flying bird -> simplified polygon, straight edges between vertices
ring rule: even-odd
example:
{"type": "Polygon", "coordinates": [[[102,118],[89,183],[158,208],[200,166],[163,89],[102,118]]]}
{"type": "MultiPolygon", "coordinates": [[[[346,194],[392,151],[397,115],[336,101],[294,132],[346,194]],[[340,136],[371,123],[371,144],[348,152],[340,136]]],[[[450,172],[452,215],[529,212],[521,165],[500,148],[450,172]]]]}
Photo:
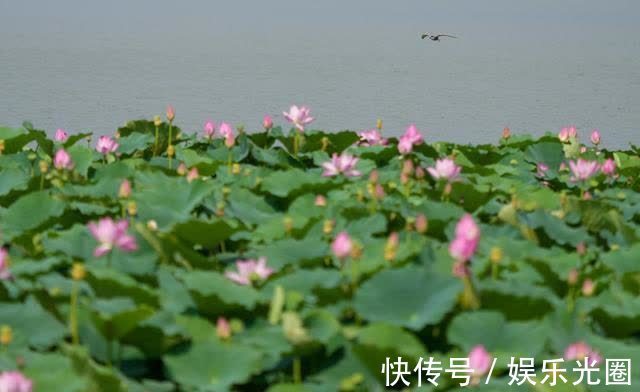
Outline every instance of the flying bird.
{"type": "Polygon", "coordinates": [[[433,41],[440,41],[440,38],[443,37],[458,38],[456,37],[451,35],[445,34],[440,34],[434,35],[427,33],[423,33],[421,36],[421,37],[424,41],[425,38],[427,38],[433,41]]]}

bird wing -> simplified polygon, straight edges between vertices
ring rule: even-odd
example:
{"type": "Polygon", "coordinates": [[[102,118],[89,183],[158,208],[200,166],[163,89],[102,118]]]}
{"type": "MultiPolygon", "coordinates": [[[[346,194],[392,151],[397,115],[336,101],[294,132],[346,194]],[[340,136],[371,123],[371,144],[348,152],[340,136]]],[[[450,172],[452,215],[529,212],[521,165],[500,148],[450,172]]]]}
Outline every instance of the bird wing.
{"type": "Polygon", "coordinates": [[[446,34],[440,34],[436,36],[439,37],[445,37],[456,38],[458,37],[446,34]]]}
{"type": "Polygon", "coordinates": [[[424,39],[430,36],[429,35],[428,33],[424,33],[421,35],[421,39],[424,39]]]}

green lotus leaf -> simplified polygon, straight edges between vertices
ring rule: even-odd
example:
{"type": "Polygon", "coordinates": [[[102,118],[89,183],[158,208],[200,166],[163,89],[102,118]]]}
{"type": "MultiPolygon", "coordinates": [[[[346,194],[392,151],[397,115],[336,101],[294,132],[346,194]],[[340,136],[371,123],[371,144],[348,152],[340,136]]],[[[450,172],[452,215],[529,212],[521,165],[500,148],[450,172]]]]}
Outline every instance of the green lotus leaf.
{"type": "Polygon", "coordinates": [[[547,339],[551,332],[548,325],[544,322],[538,321],[516,322],[508,322],[501,313],[492,311],[476,311],[461,313],[452,320],[447,333],[448,342],[459,346],[463,351],[467,352],[477,345],[483,345],[494,356],[499,358],[520,357],[535,357],[543,352],[547,339]]]}
{"type": "Polygon", "coordinates": [[[42,306],[34,297],[30,296],[24,302],[4,303],[0,306],[0,325],[6,325],[26,336],[29,345],[37,349],[45,349],[53,346],[61,342],[66,335],[67,331],[64,325],[52,315],[43,308],[42,306]]]}
{"type": "Polygon", "coordinates": [[[211,341],[193,345],[183,352],[167,355],[163,358],[169,378],[186,388],[195,388],[208,391],[223,391],[230,390],[233,385],[242,383],[248,380],[250,376],[260,368],[261,354],[250,347],[232,342],[228,343],[211,341]]]}
{"type": "Polygon", "coordinates": [[[425,326],[439,323],[445,315],[453,309],[463,285],[458,279],[437,274],[429,274],[424,270],[413,267],[407,267],[400,269],[381,271],[368,281],[362,284],[354,299],[354,306],[357,312],[364,318],[370,321],[379,321],[409,328],[413,330],[420,330],[425,326]]]}

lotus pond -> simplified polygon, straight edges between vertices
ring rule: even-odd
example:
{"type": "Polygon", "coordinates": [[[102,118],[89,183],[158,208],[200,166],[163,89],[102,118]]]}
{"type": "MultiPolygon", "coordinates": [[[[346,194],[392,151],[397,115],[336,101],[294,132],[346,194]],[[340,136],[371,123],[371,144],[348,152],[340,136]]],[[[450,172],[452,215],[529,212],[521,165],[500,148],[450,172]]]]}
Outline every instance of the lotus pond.
{"type": "MultiPolygon", "coordinates": [[[[311,120],[305,107],[292,109],[287,117],[295,128],[273,126],[269,118],[258,132],[207,123],[203,133],[180,130],[170,109],[167,121],[132,120],[110,137],[58,132],[52,139],[26,122],[22,128],[0,128],[0,384],[10,377],[24,377],[25,390],[42,391],[373,391],[385,389],[384,361],[402,357],[411,371],[421,358],[437,358],[446,369],[450,358],[468,358],[474,374],[467,388],[443,371],[435,386],[413,372],[391,388],[413,390],[547,391],[634,390],[634,386],[573,386],[574,375],[567,373],[568,383],[508,386],[510,358],[532,358],[539,372],[545,359],[564,358],[570,370],[584,354],[600,359],[627,358],[640,367],[640,235],[639,150],[609,151],[599,147],[599,134],[582,141],[573,128],[538,138],[506,132],[492,144],[471,146],[431,141],[413,126],[400,138],[384,139],[379,128],[364,133],[305,130],[311,120]],[[496,359],[490,384],[483,382],[491,359],[496,359]]],[[[640,384],[640,372],[633,370],[632,383],[640,384]]]]}

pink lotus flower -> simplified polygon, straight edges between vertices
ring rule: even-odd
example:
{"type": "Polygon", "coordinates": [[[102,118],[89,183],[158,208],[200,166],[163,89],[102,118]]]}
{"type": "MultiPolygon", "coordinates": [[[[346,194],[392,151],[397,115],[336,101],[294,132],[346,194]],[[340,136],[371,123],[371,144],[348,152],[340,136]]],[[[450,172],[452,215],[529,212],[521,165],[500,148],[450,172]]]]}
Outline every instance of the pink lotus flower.
{"type": "Polygon", "coordinates": [[[106,217],[99,220],[97,224],[93,222],[88,223],[88,229],[99,244],[94,251],[94,257],[100,257],[108,253],[116,247],[126,252],[130,252],[136,250],[138,247],[135,237],[127,234],[128,225],[128,221],[124,219],[116,222],[111,217],[106,217]]]}
{"type": "Polygon", "coordinates": [[[295,105],[292,105],[289,110],[289,112],[283,112],[284,117],[295,126],[299,130],[303,132],[306,125],[312,122],[314,118],[310,116],[310,109],[305,106],[299,107],[295,105]]]}
{"type": "Polygon", "coordinates": [[[220,123],[219,131],[220,135],[225,139],[225,145],[229,148],[233,147],[235,143],[235,135],[233,129],[231,125],[225,122],[224,121],[221,125],[220,123]]]}
{"type": "Polygon", "coordinates": [[[363,131],[358,133],[359,137],[359,144],[363,146],[386,145],[388,141],[387,139],[382,137],[381,133],[376,129],[371,129],[373,130],[363,131]]]}
{"type": "Polygon", "coordinates": [[[270,130],[273,126],[273,121],[270,115],[265,115],[262,122],[263,127],[266,131],[270,130]]]}
{"type": "Polygon", "coordinates": [[[166,109],[166,117],[169,122],[171,122],[174,120],[175,116],[175,110],[173,106],[172,105],[168,105],[166,109]]]}
{"type": "Polygon", "coordinates": [[[569,165],[573,175],[571,179],[574,181],[586,181],[597,173],[600,167],[599,163],[596,161],[588,161],[580,158],[575,161],[569,161],[569,165]]]}
{"type": "Polygon", "coordinates": [[[190,169],[186,176],[188,183],[190,183],[195,180],[199,178],[199,173],[197,168],[195,167],[194,167],[190,169]]]}
{"type": "Polygon", "coordinates": [[[11,279],[12,275],[9,270],[9,257],[8,253],[5,248],[0,248],[0,280],[4,280],[11,279]]]}
{"type": "Polygon", "coordinates": [[[610,158],[607,158],[601,167],[601,172],[606,175],[608,176],[612,176],[615,174],[617,166],[614,160],[610,158]]]}
{"type": "Polygon", "coordinates": [[[68,139],[68,134],[65,130],[61,129],[57,129],[55,133],[54,139],[58,142],[63,143],[68,139]]]}
{"type": "Polygon", "coordinates": [[[73,163],[71,157],[64,149],[59,149],[56,153],[54,157],[54,167],[59,170],[65,170],[70,169],[73,167],[73,163]]]}
{"type": "Polygon", "coordinates": [[[537,176],[542,177],[544,177],[549,168],[546,164],[542,163],[538,163],[536,167],[537,171],[537,176]]]}
{"type": "Polygon", "coordinates": [[[593,144],[597,146],[598,145],[600,144],[601,140],[601,136],[598,130],[596,129],[594,129],[591,134],[590,139],[593,144]]]}
{"type": "Polygon", "coordinates": [[[583,341],[579,341],[570,345],[565,349],[564,356],[565,360],[578,360],[582,361],[588,357],[590,362],[589,365],[596,365],[602,362],[602,358],[601,355],[583,341]]]}
{"type": "Polygon", "coordinates": [[[339,155],[337,153],[333,153],[331,161],[321,164],[324,169],[323,176],[328,177],[335,176],[341,174],[345,175],[347,177],[356,177],[361,175],[361,172],[355,169],[357,163],[359,159],[350,155],[346,153],[339,155]]]}
{"type": "Polygon", "coordinates": [[[438,159],[435,164],[435,167],[428,167],[427,170],[434,179],[438,180],[443,179],[448,181],[446,182],[452,182],[459,178],[458,177],[461,171],[461,167],[455,164],[454,160],[450,158],[444,158],[442,159],[438,159]]]}
{"type": "Polygon", "coordinates": [[[570,140],[571,137],[576,138],[577,136],[577,131],[575,127],[571,126],[572,127],[566,127],[562,128],[558,135],[559,140],[562,142],[566,142],[570,140]]]}
{"type": "Polygon", "coordinates": [[[0,392],[32,392],[33,388],[33,384],[31,380],[27,378],[21,373],[18,371],[7,371],[0,373],[0,392]]]}
{"type": "Polygon", "coordinates": [[[469,366],[473,371],[474,377],[478,377],[483,375],[487,373],[490,369],[492,362],[492,357],[483,345],[477,345],[469,352],[468,356],[469,362],[469,366]]]}
{"type": "Polygon", "coordinates": [[[119,188],[118,196],[121,198],[128,198],[131,196],[132,190],[130,181],[128,179],[124,179],[126,180],[123,180],[119,188]]]}
{"type": "Polygon", "coordinates": [[[350,255],[353,248],[353,243],[350,237],[347,232],[343,231],[338,234],[335,238],[331,246],[331,248],[335,256],[340,259],[344,259],[350,255]]]}
{"type": "Polygon", "coordinates": [[[414,125],[410,125],[405,132],[399,139],[398,148],[399,152],[404,155],[412,152],[414,145],[418,145],[423,143],[423,137],[414,125]]]}
{"type": "Polygon", "coordinates": [[[455,238],[451,243],[449,249],[450,256],[459,261],[467,261],[475,254],[480,238],[480,230],[470,214],[465,214],[457,224],[455,232],[455,238]]]}
{"type": "Polygon", "coordinates": [[[250,285],[255,281],[259,281],[264,280],[274,273],[272,269],[266,266],[266,258],[261,257],[257,260],[240,260],[236,261],[236,265],[237,271],[229,271],[225,272],[225,276],[232,281],[241,285],[250,285]]]}
{"type": "Polygon", "coordinates": [[[109,153],[115,152],[119,145],[115,140],[108,136],[100,136],[96,145],[96,150],[100,153],[105,155],[109,153]]]}
{"type": "Polygon", "coordinates": [[[216,127],[215,123],[212,121],[206,121],[203,128],[204,137],[207,139],[211,139],[213,138],[215,133],[216,127]]]}
{"type": "Polygon", "coordinates": [[[230,324],[227,319],[223,317],[219,317],[217,320],[216,327],[216,333],[219,338],[224,340],[230,338],[232,333],[230,324]]]}

